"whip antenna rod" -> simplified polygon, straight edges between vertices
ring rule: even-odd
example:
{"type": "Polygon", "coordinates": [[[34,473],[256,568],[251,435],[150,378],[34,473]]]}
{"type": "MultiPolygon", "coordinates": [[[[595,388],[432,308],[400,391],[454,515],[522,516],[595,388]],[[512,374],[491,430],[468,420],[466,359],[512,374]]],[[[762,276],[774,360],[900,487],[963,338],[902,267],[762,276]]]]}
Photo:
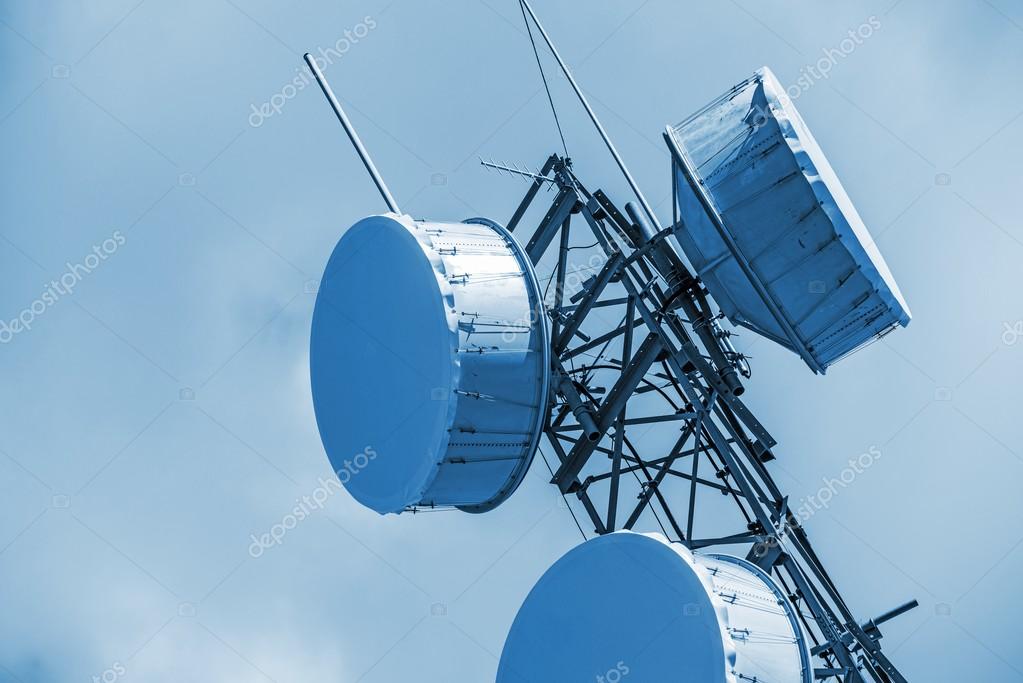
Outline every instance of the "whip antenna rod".
{"type": "Polygon", "coordinates": [[[311,54],[305,53],[304,59],[311,71],[361,159],[366,169],[391,212],[398,214],[402,213],[388,188],[339,102],[311,54]]]}

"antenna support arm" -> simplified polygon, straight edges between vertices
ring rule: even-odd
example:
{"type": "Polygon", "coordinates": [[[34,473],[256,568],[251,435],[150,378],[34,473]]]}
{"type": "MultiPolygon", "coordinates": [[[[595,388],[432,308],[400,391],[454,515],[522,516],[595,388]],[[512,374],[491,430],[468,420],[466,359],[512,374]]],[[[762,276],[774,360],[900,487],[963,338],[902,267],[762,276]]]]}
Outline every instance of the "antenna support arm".
{"type": "Polygon", "coordinates": [[[391,212],[398,214],[402,213],[395,200],[364,146],[361,140],[329,85],[311,53],[306,53],[303,58],[311,70],[320,87],[356,150],[366,169],[391,212]]]}

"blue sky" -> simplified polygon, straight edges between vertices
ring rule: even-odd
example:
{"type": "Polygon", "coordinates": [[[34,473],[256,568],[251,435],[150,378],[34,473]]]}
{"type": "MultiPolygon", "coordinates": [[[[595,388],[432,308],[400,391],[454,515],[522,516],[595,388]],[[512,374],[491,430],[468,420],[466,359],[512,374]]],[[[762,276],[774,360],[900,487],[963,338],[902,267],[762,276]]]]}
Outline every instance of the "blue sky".
{"type": "MultiPolygon", "coordinates": [[[[492,681],[504,636],[524,595],[547,567],[580,538],[539,464],[512,499],[492,513],[378,517],[332,489],[325,503],[256,559],[248,546],[331,475],[312,420],[306,348],[315,284],[337,239],[357,218],[385,209],[318,91],[286,89],[302,68],[301,53],[343,44],[345,51],[326,71],[404,210],[439,221],[482,215],[506,221],[525,185],[480,169],[477,156],[537,166],[559,145],[514,0],[307,2],[300,9],[263,0],[114,0],[0,4],[0,148],[4,153],[0,199],[0,320],[29,322],[0,335],[0,415],[0,605],[0,681],[185,680],[492,681]],[[254,119],[264,102],[280,110],[254,119]]],[[[755,366],[747,401],[782,443],[773,473],[794,499],[812,494],[856,456],[875,446],[884,456],[806,524],[817,547],[857,614],[865,619],[915,596],[922,607],[884,627],[887,650],[911,680],[1021,680],[1014,615],[1020,606],[1022,429],[1018,416],[1023,368],[1023,303],[1018,292],[1023,229],[1018,210],[1023,99],[1016,86],[1023,57],[1023,11],[1006,0],[714,3],[626,0],[597,6],[553,0],[536,8],[662,219],[670,215],[669,165],[660,132],[766,63],[786,85],[873,16],[880,27],[801,93],[796,102],[881,248],[915,316],[912,324],[816,377],[785,350],[744,337],[755,366]]],[[[583,179],[625,202],[625,185],[560,78],[553,83],[570,152],[583,179]]]]}

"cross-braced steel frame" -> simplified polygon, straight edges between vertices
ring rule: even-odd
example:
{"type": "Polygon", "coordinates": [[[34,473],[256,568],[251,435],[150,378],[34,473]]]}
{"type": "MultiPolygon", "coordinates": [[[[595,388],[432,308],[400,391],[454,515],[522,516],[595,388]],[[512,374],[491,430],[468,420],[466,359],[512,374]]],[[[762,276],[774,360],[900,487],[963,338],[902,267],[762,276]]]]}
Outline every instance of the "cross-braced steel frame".
{"type": "Polygon", "coordinates": [[[881,650],[879,624],[916,605],[912,602],[864,624],[856,620],[813,549],[799,519],[767,469],[776,442],[742,401],[742,377],[750,374],[744,357],[735,351],[698,278],[691,273],[669,241],[682,224],[677,214],[671,227],[658,233],[630,203],[622,213],[602,191],[589,192],[575,175],[570,160],[553,154],[537,174],[528,174],[532,184],[506,227],[514,232],[544,185],[556,194],[524,248],[534,264],[554,262],[550,278],[557,284],[545,303],[551,320],[553,393],[544,433],[557,459],[552,481],[563,494],[577,497],[598,534],[633,528],[645,513],[656,519],[668,537],[695,550],[724,545],[749,546],[747,558],[774,575],[795,605],[812,644],[817,680],[901,682],[905,679],[881,650]],[[742,515],[733,533],[701,538],[694,529],[698,505],[710,493],[729,498],[742,515]],[[588,279],[572,293],[566,285],[567,278],[580,272],[570,244],[574,216],[585,224],[599,260],[589,265],[588,279]],[[666,452],[648,452],[634,436],[662,429],[672,444],[666,452]],[[621,321],[613,329],[595,318],[611,312],[621,321]],[[689,493],[678,513],[671,499],[681,491],[689,493]]]}

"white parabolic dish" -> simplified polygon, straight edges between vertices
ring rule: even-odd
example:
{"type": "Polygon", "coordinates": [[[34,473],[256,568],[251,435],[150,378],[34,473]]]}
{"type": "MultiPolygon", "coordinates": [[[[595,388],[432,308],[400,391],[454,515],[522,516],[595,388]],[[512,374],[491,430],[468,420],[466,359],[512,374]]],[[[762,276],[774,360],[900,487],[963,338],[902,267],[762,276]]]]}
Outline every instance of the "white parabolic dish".
{"type": "Polygon", "coordinates": [[[317,294],[310,341],[310,370],[314,410],[324,448],[342,483],[360,503],[380,513],[397,513],[414,506],[455,506],[470,512],[486,512],[507,498],[516,489],[531,462],[546,411],[549,356],[547,321],[532,266],[510,234],[498,225],[480,218],[457,224],[416,221],[406,215],[386,214],[360,220],[343,235],[328,262],[317,294]]]}
{"type": "Polygon", "coordinates": [[[631,681],[655,683],[810,683],[813,678],[806,642],[793,609],[768,575],[744,559],[721,555],[694,555],[681,544],[667,542],[662,535],[620,531],[591,539],[568,552],[541,577],[518,612],[501,655],[497,683],[546,683],[552,681],[631,681]]]}

